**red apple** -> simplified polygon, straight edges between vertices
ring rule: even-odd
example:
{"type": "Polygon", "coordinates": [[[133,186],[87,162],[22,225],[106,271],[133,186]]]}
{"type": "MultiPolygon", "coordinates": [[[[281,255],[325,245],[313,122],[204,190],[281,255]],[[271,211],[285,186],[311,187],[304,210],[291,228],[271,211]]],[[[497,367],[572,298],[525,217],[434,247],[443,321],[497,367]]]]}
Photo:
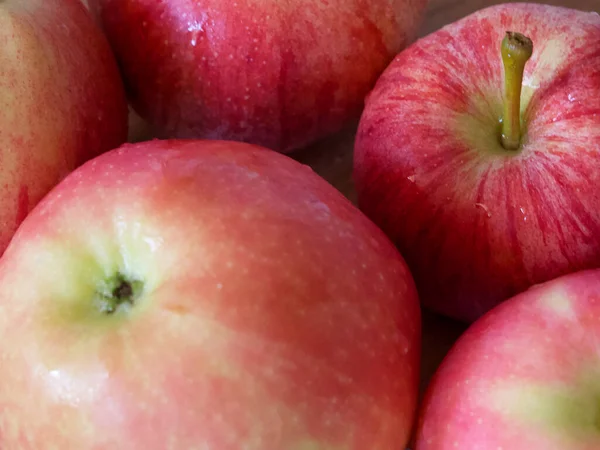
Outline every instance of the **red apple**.
{"type": "Polygon", "coordinates": [[[600,344],[600,271],[590,270],[567,275],[534,287],[493,309],[473,324],[458,341],[447,356],[429,386],[423,402],[417,433],[416,450],[586,450],[600,449],[600,393],[598,360],[600,344]]]}
{"type": "Polygon", "coordinates": [[[52,191],[24,221],[0,263],[0,449],[188,449],[251,450],[310,449],[387,450],[403,448],[412,426],[416,404],[420,351],[420,310],[412,278],[398,251],[382,232],[341,194],[311,170],[288,157],[248,144],[213,141],[154,141],[121,147],[81,166],[52,191]]]}
{"type": "Polygon", "coordinates": [[[0,254],[4,251],[14,232],[33,206],[68,173],[85,161],[123,143],[127,136],[127,105],[123,86],[116,62],[104,35],[78,0],[0,0],[0,160],[0,254]]]}
{"type": "Polygon", "coordinates": [[[354,169],[360,208],[395,241],[413,273],[423,304],[435,311],[470,323],[499,303],[532,285],[567,273],[600,266],[600,50],[600,18],[599,14],[537,4],[506,4],[483,9],[420,40],[398,56],[383,74],[367,102],[356,139],[354,169]],[[526,51],[533,44],[533,55],[526,51]]]}
{"type": "Polygon", "coordinates": [[[92,0],[89,5],[100,14],[101,21],[122,67],[131,95],[131,100],[138,113],[155,127],[159,136],[228,139],[263,145],[285,153],[300,148],[342,128],[348,121],[359,117],[365,96],[392,58],[414,38],[424,13],[426,0],[308,0],[267,1],[177,0],[156,1],[140,0],[92,0]]]}

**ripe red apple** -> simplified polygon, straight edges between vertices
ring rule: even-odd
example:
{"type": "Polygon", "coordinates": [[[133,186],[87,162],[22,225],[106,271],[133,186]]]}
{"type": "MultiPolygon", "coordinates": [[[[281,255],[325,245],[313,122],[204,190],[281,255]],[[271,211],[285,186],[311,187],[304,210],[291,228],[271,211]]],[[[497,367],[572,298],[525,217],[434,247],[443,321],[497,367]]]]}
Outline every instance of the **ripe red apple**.
{"type": "Polygon", "coordinates": [[[498,450],[595,450],[600,448],[600,394],[598,361],[600,344],[600,270],[588,270],[564,276],[534,287],[496,307],[473,324],[461,337],[444,360],[429,386],[423,402],[416,437],[416,450],[498,450]]]}
{"type": "Polygon", "coordinates": [[[24,221],[0,263],[0,449],[13,450],[26,448],[162,450],[167,449],[311,449],[386,450],[403,448],[412,426],[416,404],[420,351],[420,310],[412,278],[396,248],[379,229],[335,189],[308,168],[286,156],[246,144],[215,141],[152,141],[120,148],[83,165],[56,187],[24,221]]]}
{"type": "Polygon", "coordinates": [[[88,159],[122,144],[127,136],[127,107],[125,93],[116,62],[104,35],[78,0],[5,0],[0,3],[0,254],[4,251],[14,232],[33,206],[68,173],[88,159]]]}
{"type": "Polygon", "coordinates": [[[413,40],[424,14],[426,0],[300,0],[278,1],[169,0],[157,2],[142,0],[91,0],[90,5],[98,14],[123,69],[133,104],[138,113],[155,127],[159,136],[228,139],[263,145],[284,152],[295,150],[340,129],[352,119],[358,119],[366,95],[394,55],[413,40]]]}
{"type": "Polygon", "coordinates": [[[435,311],[470,323],[500,302],[533,285],[564,274],[600,266],[600,48],[600,15],[538,4],[507,4],[483,9],[420,40],[398,56],[383,74],[367,102],[356,139],[354,169],[359,207],[395,241],[413,273],[423,304],[435,311]]]}

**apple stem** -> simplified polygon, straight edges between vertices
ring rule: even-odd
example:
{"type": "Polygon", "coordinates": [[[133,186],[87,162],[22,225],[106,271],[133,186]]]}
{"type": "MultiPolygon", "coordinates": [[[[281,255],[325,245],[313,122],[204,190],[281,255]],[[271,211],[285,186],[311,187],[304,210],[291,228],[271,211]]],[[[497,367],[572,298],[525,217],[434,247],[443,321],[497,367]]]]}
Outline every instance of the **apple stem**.
{"type": "Polygon", "coordinates": [[[525,65],[532,55],[533,51],[533,44],[530,38],[519,33],[511,32],[507,32],[505,37],[502,42],[501,51],[505,74],[504,107],[504,112],[502,120],[502,144],[505,149],[510,150],[516,150],[520,148],[521,142],[521,95],[525,65]]]}
{"type": "Polygon", "coordinates": [[[141,282],[127,279],[120,273],[101,284],[98,289],[96,299],[96,303],[98,308],[101,313],[109,315],[116,313],[117,309],[124,305],[133,306],[137,297],[140,293],[142,286],[141,282]]]}

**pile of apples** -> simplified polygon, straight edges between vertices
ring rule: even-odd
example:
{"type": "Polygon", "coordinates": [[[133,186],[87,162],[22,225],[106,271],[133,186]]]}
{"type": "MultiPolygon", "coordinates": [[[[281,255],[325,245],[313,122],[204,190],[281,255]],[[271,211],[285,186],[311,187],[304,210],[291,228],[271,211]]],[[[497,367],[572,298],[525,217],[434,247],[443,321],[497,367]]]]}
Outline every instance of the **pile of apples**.
{"type": "Polygon", "coordinates": [[[427,7],[426,0],[88,0],[0,0],[0,314],[0,450],[400,450],[408,447],[418,450],[593,450],[600,448],[600,18],[596,13],[532,3],[489,6],[416,40],[427,7]],[[353,159],[357,205],[295,157],[296,153],[340,131],[358,119],[353,159]],[[419,394],[422,307],[469,326],[442,363],[422,398],[419,394]],[[131,143],[129,106],[152,127],[155,138],[131,143]]]}

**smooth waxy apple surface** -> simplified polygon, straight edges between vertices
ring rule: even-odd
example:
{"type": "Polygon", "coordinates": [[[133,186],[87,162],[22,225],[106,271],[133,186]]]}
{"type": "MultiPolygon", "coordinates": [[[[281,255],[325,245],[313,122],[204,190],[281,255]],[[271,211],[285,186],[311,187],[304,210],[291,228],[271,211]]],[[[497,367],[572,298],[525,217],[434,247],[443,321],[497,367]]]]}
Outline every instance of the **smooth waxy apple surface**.
{"type": "Polygon", "coordinates": [[[471,326],[449,353],[431,382],[422,405],[418,428],[416,450],[448,450],[457,448],[467,450],[509,449],[514,450],[594,450],[600,448],[600,383],[599,379],[600,317],[600,271],[592,270],[567,275],[534,287],[498,306],[471,326]]]}
{"type": "Polygon", "coordinates": [[[120,62],[131,93],[131,100],[138,113],[152,124],[160,136],[230,139],[258,144],[284,152],[295,150],[338,130],[351,120],[359,118],[365,96],[395,54],[413,40],[424,14],[426,0],[360,0],[304,1],[252,0],[248,1],[194,0],[172,0],[157,2],[142,0],[91,0],[90,5],[98,14],[120,62]]]}
{"type": "Polygon", "coordinates": [[[0,263],[0,359],[3,368],[0,389],[0,446],[3,450],[88,448],[167,449],[216,448],[220,449],[387,450],[401,448],[408,439],[416,407],[420,345],[420,311],[412,278],[392,242],[345,198],[310,169],[278,153],[240,143],[179,141],[154,141],[134,146],[127,145],[85,164],[62,182],[26,219],[0,263]]]}
{"type": "Polygon", "coordinates": [[[4,251],[15,230],[36,203],[69,172],[86,160],[123,143],[127,136],[127,107],[124,90],[117,66],[105,37],[78,0],[5,0],[0,3],[0,253],[4,251]]]}
{"type": "Polygon", "coordinates": [[[354,170],[360,208],[385,231],[398,246],[413,271],[423,304],[435,311],[471,322],[500,302],[532,285],[567,273],[600,266],[600,38],[600,15],[538,4],[507,4],[483,9],[428,36],[398,55],[382,76],[367,102],[357,137],[354,170]],[[507,54],[503,65],[501,46],[507,31],[522,34],[533,42],[533,53],[525,65],[522,84],[513,70],[511,88],[507,90],[504,64],[510,68],[515,55],[507,54]],[[502,137],[503,131],[519,124],[522,128],[516,137],[517,149],[505,148],[502,137]],[[518,111],[504,125],[505,109],[512,111],[518,111]]]}

